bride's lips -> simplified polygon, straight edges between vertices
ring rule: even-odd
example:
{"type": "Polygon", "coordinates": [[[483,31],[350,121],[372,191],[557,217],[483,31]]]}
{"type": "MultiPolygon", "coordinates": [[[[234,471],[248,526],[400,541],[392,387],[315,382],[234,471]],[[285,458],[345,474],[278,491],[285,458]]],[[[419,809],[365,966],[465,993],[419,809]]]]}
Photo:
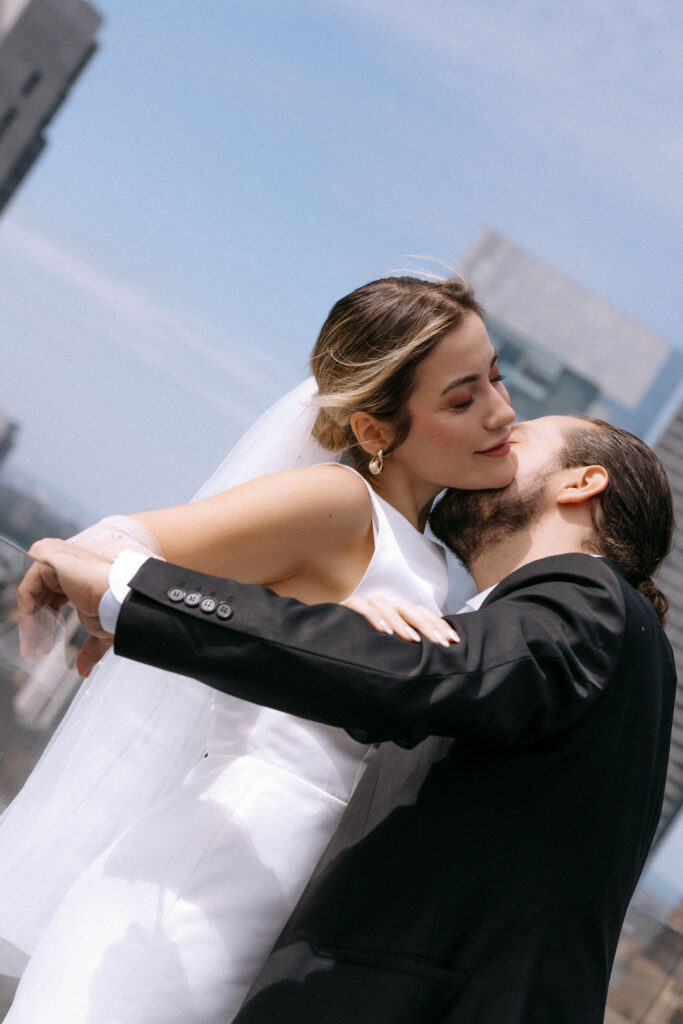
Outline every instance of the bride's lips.
{"type": "Polygon", "coordinates": [[[494,458],[503,457],[509,454],[510,450],[510,443],[509,438],[505,438],[503,441],[488,449],[476,452],[476,454],[494,458]]]}

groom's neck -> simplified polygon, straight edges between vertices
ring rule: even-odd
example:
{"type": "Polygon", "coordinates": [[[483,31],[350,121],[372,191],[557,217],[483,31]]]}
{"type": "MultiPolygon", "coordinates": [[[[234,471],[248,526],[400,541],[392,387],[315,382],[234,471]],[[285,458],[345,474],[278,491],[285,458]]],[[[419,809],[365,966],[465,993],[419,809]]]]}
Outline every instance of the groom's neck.
{"type": "Polygon", "coordinates": [[[496,584],[516,570],[529,563],[547,557],[571,553],[597,552],[597,548],[591,543],[592,535],[591,531],[563,522],[561,517],[550,516],[530,528],[510,533],[503,539],[484,548],[481,553],[472,559],[469,569],[479,592],[496,584]]]}
{"type": "Polygon", "coordinates": [[[469,570],[475,582],[478,592],[485,590],[499,582],[518,568],[535,557],[531,553],[534,548],[524,530],[517,534],[509,535],[503,542],[489,545],[470,563],[469,570]]]}

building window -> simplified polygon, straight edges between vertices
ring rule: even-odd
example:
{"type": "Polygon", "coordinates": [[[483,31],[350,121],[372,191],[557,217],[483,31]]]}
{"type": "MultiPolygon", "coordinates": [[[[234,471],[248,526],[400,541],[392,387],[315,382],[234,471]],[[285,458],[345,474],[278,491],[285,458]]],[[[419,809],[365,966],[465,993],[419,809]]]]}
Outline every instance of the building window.
{"type": "Polygon", "coordinates": [[[487,318],[487,326],[492,343],[497,347],[499,354],[499,365],[506,378],[505,382],[518,418],[524,419],[553,414],[567,414],[586,412],[599,395],[597,386],[573,371],[551,353],[545,350],[541,346],[521,337],[499,321],[487,318]]]}
{"type": "Polygon", "coordinates": [[[21,94],[24,96],[28,96],[42,80],[43,76],[42,72],[38,70],[33,70],[29,75],[21,88],[21,94]]]}
{"type": "Polygon", "coordinates": [[[17,107],[9,107],[0,118],[0,140],[16,117],[17,115],[17,107]]]}

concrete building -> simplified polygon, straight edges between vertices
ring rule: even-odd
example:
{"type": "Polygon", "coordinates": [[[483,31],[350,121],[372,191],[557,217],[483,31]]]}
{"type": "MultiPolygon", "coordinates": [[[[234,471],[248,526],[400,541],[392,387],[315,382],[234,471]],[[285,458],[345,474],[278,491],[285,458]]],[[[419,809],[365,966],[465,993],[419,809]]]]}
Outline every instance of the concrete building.
{"type": "Polygon", "coordinates": [[[679,680],[675,710],[670,761],[664,800],[664,807],[659,830],[660,836],[677,811],[683,814],[683,394],[679,388],[679,395],[675,397],[675,411],[665,410],[666,418],[653,442],[656,451],[670,478],[673,490],[678,527],[672,552],[660,572],[660,585],[670,602],[667,626],[667,631],[673,647],[679,680]]]}
{"type": "Polygon", "coordinates": [[[0,211],[4,208],[46,144],[45,129],[68,94],[71,87],[96,49],[95,35],[103,19],[86,0],[0,0],[0,211]]]}
{"type": "MultiPolygon", "coordinates": [[[[531,418],[548,414],[578,412],[603,418],[635,433],[655,448],[672,480],[678,524],[683,524],[683,353],[661,337],[489,229],[481,233],[463,261],[462,271],[485,308],[489,333],[500,354],[500,366],[519,418],[531,418]]],[[[661,588],[671,600],[668,631],[676,657],[679,685],[669,774],[658,839],[683,803],[683,531],[680,527],[675,549],[661,573],[661,588]]]]}
{"type": "Polygon", "coordinates": [[[12,449],[14,445],[16,433],[18,429],[18,425],[14,421],[10,420],[0,411],[0,464],[5,459],[12,449]]]}
{"type": "Polygon", "coordinates": [[[667,407],[683,379],[683,353],[661,337],[579,285],[490,230],[483,230],[466,256],[462,270],[483,303],[492,340],[500,352],[500,361],[520,419],[552,413],[581,412],[606,419],[631,431],[649,441],[661,428],[661,412],[667,407]]]}
{"type": "Polygon", "coordinates": [[[604,1024],[683,1024],[683,934],[678,926],[681,907],[673,911],[668,922],[657,920],[634,905],[629,912],[623,931],[613,970],[604,1024]]]}

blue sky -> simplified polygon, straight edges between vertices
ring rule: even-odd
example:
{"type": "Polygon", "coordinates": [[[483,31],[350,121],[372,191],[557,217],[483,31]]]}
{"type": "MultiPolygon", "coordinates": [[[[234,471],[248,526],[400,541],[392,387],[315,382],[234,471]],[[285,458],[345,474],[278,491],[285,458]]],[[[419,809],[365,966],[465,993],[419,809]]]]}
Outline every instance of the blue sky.
{"type": "Polygon", "coordinates": [[[0,222],[0,294],[5,332],[0,409],[22,422],[15,462],[65,492],[94,515],[183,501],[201,483],[255,414],[304,373],[307,354],[332,303],[352,287],[405,263],[406,254],[427,254],[457,264],[482,227],[491,226],[678,344],[683,162],[681,55],[683,12],[676,0],[580,0],[572,5],[486,0],[322,0],[318,2],[214,0],[158,5],[102,0],[101,48],[49,130],[50,145],[0,222]]]}

